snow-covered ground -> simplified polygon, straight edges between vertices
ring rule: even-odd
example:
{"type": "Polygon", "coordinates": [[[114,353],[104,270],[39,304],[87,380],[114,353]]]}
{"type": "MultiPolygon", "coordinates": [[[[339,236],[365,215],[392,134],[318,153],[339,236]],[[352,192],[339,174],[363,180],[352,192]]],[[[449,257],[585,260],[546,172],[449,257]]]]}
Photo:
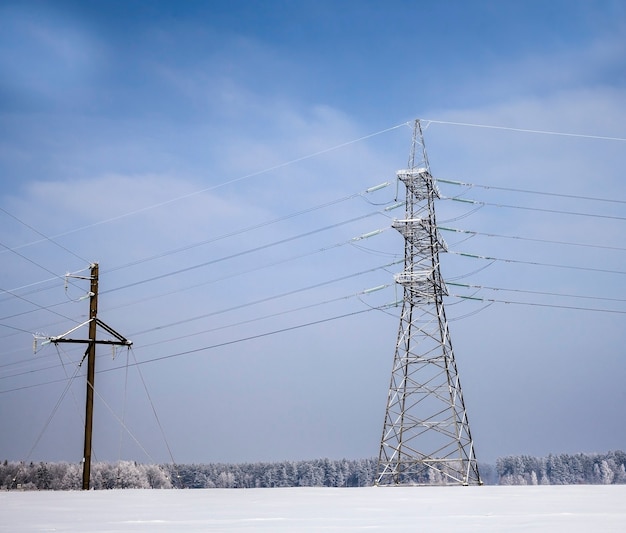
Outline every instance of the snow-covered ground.
{"type": "Polygon", "coordinates": [[[519,531],[556,532],[626,532],[626,485],[604,486],[526,486],[359,488],[213,489],[199,490],[133,490],[74,492],[0,492],[0,530],[12,533],[26,531],[105,532],[200,532],[213,531],[236,532],[265,531],[314,532],[390,531],[453,532],[519,531]]]}

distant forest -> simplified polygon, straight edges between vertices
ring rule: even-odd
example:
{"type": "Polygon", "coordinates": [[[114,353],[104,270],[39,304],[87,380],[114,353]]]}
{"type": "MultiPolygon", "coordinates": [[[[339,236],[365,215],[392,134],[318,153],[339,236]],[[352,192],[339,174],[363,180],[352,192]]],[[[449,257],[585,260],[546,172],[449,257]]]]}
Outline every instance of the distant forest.
{"type": "MultiPolygon", "coordinates": [[[[133,488],[148,489],[312,487],[349,487],[370,486],[374,484],[377,460],[372,458],[357,460],[339,460],[321,459],[305,461],[289,461],[262,463],[222,464],[183,464],[147,465],[128,461],[92,463],[91,486],[97,490],[133,488]]],[[[528,456],[510,456],[498,459],[496,465],[479,465],[484,484],[517,485],[617,484],[626,484],[626,452],[616,451],[603,454],[561,454],[540,458],[528,456]]],[[[80,490],[82,483],[82,465],[72,463],[24,463],[4,461],[0,466],[0,490],[80,490]]]]}

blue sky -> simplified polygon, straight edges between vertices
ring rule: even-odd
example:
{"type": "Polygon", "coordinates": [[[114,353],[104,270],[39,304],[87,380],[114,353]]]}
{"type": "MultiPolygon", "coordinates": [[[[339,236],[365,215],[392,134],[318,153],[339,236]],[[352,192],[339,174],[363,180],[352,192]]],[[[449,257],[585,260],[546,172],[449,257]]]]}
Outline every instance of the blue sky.
{"type": "Polygon", "coordinates": [[[377,456],[398,322],[398,309],[374,310],[399,298],[392,279],[403,250],[401,237],[388,227],[403,210],[385,211],[396,195],[395,171],[406,166],[412,137],[409,122],[421,117],[433,175],[442,180],[438,219],[450,248],[441,264],[451,295],[445,303],[479,461],[494,461],[499,455],[605,451],[624,447],[624,330],[625,118],[626,9],[622,2],[425,2],[251,2],[0,2],[0,241],[2,245],[0,407],[0,449],[8,460],[81,460],[83,369],[64,393],[82,350],[47,346],[33,355],[31,334],[58,335],[85,319],[84,283],[73,281],[65,291],[63,275],[100,262],[100,318],[134,341],[133,353],[98,352],[95,458],[171,461],[187,462],[240,461],[377,456]],[[385,231],[366,240],[351,239],[380,229],[385,231]],[[362,192],[385,181],[392,185],[370,193],[362,192]],[[133,434],[120,431],[120,419],[133,434]]]}

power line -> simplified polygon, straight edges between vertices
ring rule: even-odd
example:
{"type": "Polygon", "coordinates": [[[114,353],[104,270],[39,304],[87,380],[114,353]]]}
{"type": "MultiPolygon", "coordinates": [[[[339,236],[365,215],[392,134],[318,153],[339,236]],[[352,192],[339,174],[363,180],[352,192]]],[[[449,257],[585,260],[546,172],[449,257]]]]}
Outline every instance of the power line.
{"type": "MultiPolygon", "coordinates": [[[[359,241],[382,232],[389,228],[385,228],[338,243],[284,259],[272,262],[272,263],[237,273],[232,273],[221,278],[207,281],[184,288],[171,291],[159,295],[155,295],[112,308],[113,309],[134,305],[138,303],[188,290],[219,281],[254,272],[308,256],[326,251],[359,241]]],[[[127,285],[123,287],[119,287],[105,291],[101,291],[101,294],[111,292],[130,287],[156,279],[161,279],[157,277],[127,285]]],[[[233,256],[228,256],[211,261],[217,262],[232,258],[233,256]]],[[[391,263],[382,267],[377,267],[370,270],[372,271],[395,264],[391,263]]],[[[180,273],[177,271],[160,276],[163,277],[180,273]]],[[[348,275],[348,277],[353,277],[361,273],[348,275]]],[[[266,247],[272,246],[277,243],[269,243],[266,247]]],[[[197,265],[189,268],[196,268],[203,265],[197,265]]],[[[47,307],[51,307],[62,304],[58,303],[47,307]]],[[[251,251],[246,251],[235,255],[239,255],[243,253],[248,253],[251,251]]],[[[27,314],[33,311],[21,313],[19,315],[27,314]]],[[[323,228],[315,231],[321,231],[323,228]]],[[[375,212],[370,215],[377,214],[375,212]]]]}
{"type": "MultiPolygon", "coordinates": [[[[380,308],[369,308],[331,317],[317,320],[254,335],[193,349],[166,355],[135,363],[138,365],[147,364],[192,354],[201,352],[247,341],[253,340],[300,329],[342,319],[366,313],[380,308]]],[[[120,369],[122,366],[104,370],[101,372],[106,372],[120,369]]]]}
{"type": "MultiPolygon", "coordinates": [[[[375,211],[348,220],[320,228],[315,229],[308,232],[253,248],[232,254],[228,256],[197,264],[146,279],[138,281],[122,286],[102,291],[102,294],[113,292],[132,287],[142,284],[163,279],[175,275],[187,272],[213,264],[231,259],[262,250],[298,239],[303,238],[331,229],[352,223],[381,213],[379,211],[375,211]]],[[[331,246],[316,250],[311,253],[318,253],[347,244],[353,241],[365,238],[365,236],[361,236],[331,246]]],[[[154,257],[112,269],[108,272],[155,258],[154,257]]],[[[12,315],[4,318],[11,318],[17,316],[28,314],[33,310],[12,315]]],[[[46,309],[63,304],[65,302],[59,302],[46,307],[46,309]]],[[[292,258],[285,260],[272,263],[274,265],[291,260],[292,258]]],[[[312,254],[308,253],[296,257],[298,258],[312,254]]],[[[220,236],[214,240],[225,238],[225,236],[220,236]]],[[[17,295],[14,296],[25,299],[17,295]]],[[[263,269],[268,267],[259,267],[263,269]]],[[[253,270],[258,270],[258,268],[254,268],[253,270]]],[[[175,292],[180,292],[180,290],[176,290],[175,292]]],[[[379,232],[384,230],[376,230],[379,232]]],[[[201,285],[211,282],[206,282],[201,285]]],[[[246,229],[241,232],[248,230],[246,229]]]]}
{"type": "MultiPolygon", "coordinates": [[[[227,238],[269,225],[333,205],[337,204],[356,197],[364,197],[364,195],[372,193],[390,185],[389,181],[366,189],[367,190],[355,193],[321,204],[265,222],[251,226],[183,247],[157,254],[153,256],[115,267],[111,268],[106,271],[108,273],[156,259],[191,249],[192,248],[227,238]]],[[[379,211],[358,218],[349,220],[339,224],[318,229],[300,236],[304,237],[316,232],[334,228],[342,224],[347,224],[366,217],[381,212],[379,211]]],[[[13,315],[3,318],[11,318],[29,313],[33,311],[28,311],[13,315]]],[[[182,270],[167,274],[167,276],[186,271],[182,270]]],[[[193,266],[192,269],[207,265],[205,264],[193,266]]],[[[111,292],[121,289],[115,288],[104,292],[111,292]]],[[[53,307],[58,305],[62,305],[62,302],[48,306],[53,307]]],[[[229,259],[236,256],[230,256],[219,260],[229,259]]],[[[12,290],[18,290],[30,286],[29,285],[12,290]]],[[[121,288],[127,288],[133,284],[122,287],[121,288]]],[[[53,281],[54,278],[45,281],[53,281]]],[[[271,242],[268,246],[274,245],[271,242]]],[[[281,244],[281,241],[275,244],[281,244]]]]}
{"type": "Polygon", "coordinates": [[[493,203],[464,198],[454,197],[441,197],[441,199],[449,200],[476,205],[515,209],[532,211],[579,216],[608,219],[619,220],[626,221],[626,217],[581,212],[577,212],[552,209],[506,204],[493,203]]]}
{"type": "MultiPolygon", "coordinates": [[[[380,213],[376,211],[347,220],[290,237],[245,250],[226,256],[197,264],[156,276],[104,291],[101,294],[109,293],[147,283],[200,268],[239,257],[290,242],[322,232],[367,218],[380,213]]],[[[352,240],[332,246],[334,247],[341,246],[352,240]]],[[[323,250],[317,250],[315,253],[323,250]]],[[[330,248],[325,248],[324,251],[330,248]]]]}
{"type": "Polygon", "coordinates": [[[498,303],[529,306],[572,310],[596,312],[619,314],[626,314],[626,311],[606,309],[581,307],[575,306],[570,306],[554,304],[549,304],[534,302],[524,302],[477,297],[475,296],[451,295],[456,298],[485,302],[498,303]]]}
{"type": "MultiPolygon", "coordinates": [[[[172,323],[162,325],[138,332],[134,332],[129,335],[134,338],[155,331],[160,331],[170,327],[189,323],[201,319],[253,306],[321,287],[346,280],[390,267],[402,261],[396,261],[378,267],[321,282],[316,284],[242,304],[192,317],[172,323]]],[[[272,317],[295,312],[332,303],[373,292],[370,288],[355,294],[346,295],[332,299],[282,311],[269,315],[254,318],[246,321],[228,325],[218,328],[203,330],[185,335],[161,340],[157,344],[170,342],[239,325],[252,323],[272,317]]],[[[0,380],[57,368],[58,364],[45,367],[24,371],[4,376],[0,376],[0,380]]],[[[0,366],[2,368],[25,363],[20,361],[0,366]]],[[[154,345],[154,344],[139,346],[138,350],[154,345]]],[[[376,287],[377,290],[386,286],[376,287]]]]}
{"type": "MultiPolygon", "coordinates": [[[[211,315],[229,311],[250,305],[296,293],[305,290],[350,277],[352,277],[381,268],[385,268],[397,262],[387,265],[359,273],[354,274],[305,288],[300,289],[279,295],[272,296],[258,301],[240,305],[224,310],[218,311],[170,324],[133,334],[136,335],[163,328],[184,323],[211,315]]],[[[612,273],[624,274],[626,272],[586,268],[569,265],[556,265],[536,262],[532,262],[502,258],[497,258],[459,252],[451,252],[467,257],[485,259],[492,261],[502,261],[512,263],[518,263],[557,267],[562,268],[573,268],[583,270],[599,271],[604,271],[612,273]]],[[[573,295],[559,295],[555,293],[546,293],[555,296],[577,297],[573,295]]],[[[456,284],[451,282],[448,284],[453,285],[468,286],[461,284],[456,284]]],[[[499,289],[504,290],[519,291],[515,289],[499,289]]],[[[465,299],[471,299],[471,297],[464,296],[465,299]]],[[[492,287],[482,287],[484,288],[497,289],[492,287]]],[[[538,290],[534,293],[541,294],[538,290]]],[[[584,310],[588,308],[578,308],[584,310]]],[[[604,311],[611,312],[609,309],[604,311]]],[[[480,286],[471,286],[477,288],[480,286]]],[[[569,309],[574,307],[565,307],[569,309]]]]}
{"type": "MultiPolygon", "coordinates": [[[[314,303],[276,312],[242,321],[191,333],[173,338],[165,339],[155,343],[138,346],[136,350],[145,349],[153,346],[188,338],[203,334],[210,333],[253,323],[287,314],[291,314],[297,312],[353,298],[358,298],[363,303],[365,302],[359,297],[367,294],[373,291],[370,289],[351,294],[338,297],[319,302],[314,303]]],[[[374,289],[380,290],[388,287],[390,285],[383,285],[374,289]]],[[[375,309],[372,305],[368,307],[375,309]]]]}
{"type": "Polygon", "coordinates": [[[626,302],[626,299],[583,295],[579,295],[559,293],[552,292],[531,290],[494,287],[481,285],[456,283],[457,282],[446,282],[446,285],[470,288],[491,290],[492,291],[497,291],[521,293],[527,294],[548,296],[572,298],[615,302],[619,302],[621,303],[626,302]]]}
{"type": "Polygon", "coordinates": [[[78,373],[81,367],[77,366],[73,375],[65,380],[66,381],[66,385],[64,389],[52,410],[41,431],[38,435],[35,441],[26,456],[25,462],[29,460],[31,455],[37,446],[53,419],[67,393],[70,389],[71,384],[78,373]]]}
{"type": "MultiPolygon", "coordinates": [[[[453,231],[466,232],[472,234],[479,234],[479,232],[471,232],[464,230],[455,230],[453,231]]],[[[574,244],[583,245],[579,243],[565,243],[561,241],[547,241],[550,242],[559,242],[563,244],[569,244],[576,245],[574,244]]],[[[321,228],[308,233],[302,236],[305,236],[318,231],[321,231],[326,228],[321,228]]],[[[512,238],[516,238],[525,239],[522,237],[518,237],[502,236],[501,237],[512,238]]],[[[500,260],[509,262],[513,262],[513,260],[503,259],[497,259],[500,260]]],[[[167,275],[172,275],[181,271],[176,271],[167,275]]],[[[499,235],[493,234],[485,234],[491,236],[497,236],[499,235]]],[[[452,230],[449,228],[443,228],[441,229],[452,230]]],[[[248,253],[251,251],[241,252],[244,253],[248,253]]],[[[350,222],[355,219],[350,220],[345,223],[350,222]]],[[[120,290],[118,288],[111,290],[120,290]]],[[[493,258],[487,258],[489,259],[496,260],[493,258]]],[[[565,267],[562,265],[556,265],[558,266],[565,267]]],[[[271,246],[275,243],[270,243],[271,246]]],[[[549,266],[556,266],[554,265],[546,265],[549,266]]],[[[69,318],[61,315],[64,318],[69,318]]],[[[280,243],[285,241],[279,241],[280,243]]],[[[197,267],[199,265],[195,265],[197,266],[191,268],[197,267]]],[[[53,305],[59,305],[58,303],[53,305]]],[[[467,255],[472,255],[470,254],[464,254],[467,255]]],[[[369,216],[368,214],[364,216],[369,216]]],[[[345,242],[350,242],[349,240],[345,242]]],[[[345,244],[344,242],[340,244],[345,244]]],[[[219,260],[226,259],[223,258],[219,260]]],[[[536,264],[541,264],[540,262],[536,264]]],[[[24,329],[20,331],[25,331],[24,329]]],[[[376,213],[371,213],[374,214],[376,213]]],[[[361,218],[363,217],[358,217],[361,218]]],[[[233,256],[228,256],[231,257],[233,256]]],[[[576,267],[571,267],[574,268],[576,267]]],[[[613,272],[615,271],[610,271],[613,272]]],[[[111,291],[106,291],[109,292],[111,291]]],[[[15,328],[18,329],[20,328],[15,328]]]]}
{"type": "MultiPolygon", "coordinates": [[[[4,243],[0,243],[0,246],[16,255],[22,259],[29,262],[34,265],[40,268],[53,275],[57,279],[61,279],[65,282],[67,281],[67,277],[61,276],[44,266],[16,251],[11,249],[6,245],[4,243]]],[[[12,292],[10,291],[3,291],[6,292],[12,292]]]]}
{"type": "Polygon", "coordinates": [[[24,329],[9,325],[8,324],[0,323],[0,327],[4,327],[10,329],[20,332],[29,334],[30,335],[34,334],[31,332],[33,331],[24,330],[24,329]]]}
{"type": "MultiPolygon", "coordinates": [[[[87,229],[115,221],[144,212],[161,207],[233,184],[239,182],[268,173],[307,160],[326,154],[389,132],[406,126],[410,124],[409,122],[404,122],[399,124],[330,147],[274,165],[264,169],[222,182],[212,186],[197,190],[187,194],[125,213],[55,235],[53,238],[63,237],[87,229]]],[[[43,242],[43,240],[23,244],[13,249],[22,248],[43,242]]],[[[45,240],[51,240],[51,238],[45,237],[45,240]]],[[[91,262],[83,259],[84,262],[91,263],[91,262]]]]}
{"type": "MultiPolygon", "coordinates": [[[[261,224],[240,230],[242,232],[246,231],[303,213],[340,202],[364,194],[362,193],[353,194],[312,208],[261,224]]],[[[182,251],[211,241],[211,240],[194,244],[189,246],[166,252],[125,265],[120,266],[110,270],[111,271],[147,261],[182,251]]],[[[480,205],[496,205],[500,207],[505,207],[523,209],[539,210],[541,209],[519,206],[501,205],[455,198],[455,200],[469,202],[480,205]]],[[[548,210],[543,210],[557,213],[607,217],[604,215],[599,215],[588,213],[573,213],[564,211],[548,210]]],[[[478,186],[486,188],[499,188],[490,186],[472,184],[460,182],[454,182],[447,180],[439,180],[441,181],[468,186],[478,186]]],[[[520,192],[525,192],[539,194],[555,195],[557,193],[544,193],[540,191],[527,191],[520,189],[504,188],[500,188],[506,190],[514,190],[520,192]]],[[[581,197],[570,195],[562,195],[570,197],[590,199],[586,197],[581,197]]],[[[363,192],[366,193],[376,189],[379,187],[373,187],[363,192]]],[[[590,198],[594,200],[609,201],[608,199],[590,198]]],[[[228,235],[215,238],[224,238],[228,235]]],[[[167,275],[172,275],[179,272],[175,272],[167,275]]],[[[610,217],[615,218],[624,219],[621,217],[610,217]]],[[[240,233],[234,232],[229,235],[240,233]]]]}
{"type": "MultiPolygon", "coordinates": [[[[42,310],[50,312],[60,317],[73,322],[77,322],[75,320],[62,314],[57,312],[50,309],[51,306],[42,306],[24,297],[7,290],[0,288],[0,291],[10,294],[15,297],[36,307],[36,310],[42,310]]],[[[9,325],[3,324],[6,327],[10,327],[9,325]]],[[[19,329],[17,328],[11,328],[14,329],[19,329]]]]}
{"type": "MultiPolygon", "coordinates": [[[[78,323],[79,321],[52,310],[50,309],[67,302],[54,303],[46,306],[42,306],[22,296],[17,294],[12,289],[11,291],[0,288],[0,292],[5,292],[16,298],[26,301],[37,308],[32,310],[22,312],[0,318],[0,320],[4,320],[21,316],[40,310],[48,311],[73,323],[78,323]]],[[[72,274],[68,274],[64,277],[59,277],[65,281],[67,290],[68,278],[72,277],[72,274]]],[[[75,287],[79,287],[73,283],[72,283],[75,287]]],[[[80,271],[73,274],[76,274],[83,271],[80,271]]]]}
{"type": "MultiPolygon", "coordinates": [[[[90,264],[90,261],[83,258],[54,240],[53,238],[49,237],[11,213],[4,209],[5,208],[0,207],[0,211],[1,211],[25,226],[43,238],[44,241],[50,242],[85,263],[90,264]]],[[[10,251],[14,251],[16,249],[9,249],[10,251]]],[[[0,253],[4,253],[4,251],[0,251],[0,253]]]]}
{"type": "MultiPolygon", "coordinates": [[[[386,307],[385,305],[378,308],[369,308],[331,317],[292,326],[233,340],[166,355],[142,361],[132,363],[128,366],[136,366],[158,362],[170,359],[223,347],[235,344],[296,330],[358,315],[386,307]]],[[[18,387],[11,389],[1,390],[0,394],[4,394],[67,381],[63,379],[58,379],[40,383],[18,387]]],[[[125,365],[111,368],[100,370],[95,373],[99,374],[124,369],[125,365]]]]}
{"type": "MultiPolygon", "coordinates": [[[[136,364],[136,367],[145,392],[148,399],[156,421],[169,454],[172,463],[175,463],[174,457],[169,443],[164,430],[163,426],[159,417],[156,410],[156,407],[149,392],[142,372],[140,366],[136,364]]],[[[131,347],[130,352],[132,355],[134,363],[137,363],[137,360],[133,351],[131,347]]],[[[128,369],[128,363],[125,368],[128,369]]]]}
{"type": "MultiPolygon", "coordinates": [[[[136,337],[154,331],[168,328],[173,326],[185,324],[190,322],[233,311],[249,307],[274,300],[301,293],[309,290],[318,288],[374,272],[378,270],[384,269],[399,263],[399,260],[382,266],[355,273],[350,274],[304,287],[299,288],[260,299],[254,301],[241,304],[224,309],[218,310],[181,320],[159,326],[149,329],[133,333],[129,336],[136,337]]],[[[347,297],[342,297],[339,299],[344,299],[347,297]]]]}
{"type": "Polygon", "coordinates": [[[564,198],[613,203],[626,204],[626,200],[615,199],[595,197],[549,192],[523,189],[497,186],[476,184],[439,178],[435,178],[437,182],[473,188],[480,188],[488,190],[492,189],[510,192],[514,192],[564,198]]]}
{"type": "MultiPolygon", "coordinates": [[[[569,265],[556,265],[544,263],[523,261],[519,260],[515,260],[502,258],[496,258],[484,256],[479,256],[471,254],[456,252],[452,252],[461,255],[472,257],[486,259],[492,261],[515,262],[521,263],[538,265],[543,266],[550,266],[562,268],[571,268],[583,270],[600,271],[614,273],[624,273],[620,271],[614,271],[597,269],[593,269],[581,267],[577,267],[569,265]]],[[[20,331],[25,332],[25,330],[21,330],[18,328],[13,328],[20,331]]],[[[344,242],[340,244],[344,244],[347,242],[351,242],[352,240],[344,242]]],[[[570,244],[576,244],[575,242],[570,244]]],[[[447,227],[443,229],[448,229],[447,227]]],[[[463,229],[459,231],[464,231],[463,229]]],[[[256,268],[252,270],[257,270],[256,268]]],[[[68,318],[67,316],[63,318],[68,318]]],[[[318,253],[317,252],[312,253],[318,253]]]]}
{"type": "Polygon", "coordinates": [[[555,264],[531,261],[517,260],[513,259],[492,257],[449,250],[448,253],[470,258],[494,261],[499,261],[507,263],[512,263],[559,268],[593,272],[609,273],[612,274],[626,275],[626,271],[618,270],[604,269],[588,267],[583,267],[572,265],[555,264]]]}
{"type": "MultiPolygon", "coordinates": [[[[160,341],[152,344],[137,346],[137,350],[148,348],[153,346],[186,338],[255,322],[269,318],[327,304],[361,295],[368,294],[372,290],[365,290],[360,292],[308,305],[290,309],[240,322],[230,324],[160,341]]],[[[624,303],[626,299],[571,294],[509,288],[451,282],[446,282],[446,285],[461,287],[538,295],[617,302],[624,303]]],[[[602,308],[593,308],[577,306],[570,306],[537,302],[523,302],[480,297],[475,295],[471,296],[453,294],[452,297],[467,301],[481,301],[489,304],[498,303],[534,306],[562,309],[622,314],[626,314],[626,311],[602,308]]],[[[287,293],[211,313],[210,315],[223,313],[284,296],[299,292],[298,290],[287,293]]],[[[57,368],[58,365],[32,370],[28,370],[20,373],[2,377],[1,379],[11,378],[57,368]]],[[[153,329],[133,333],[131,336],[135,337],[155,330],[162,329],[168,326],[161,326],[153,329]]],[[[343,277],[320,284],[300,289],[305,290],[337,281],[341,281],[343,277]]],[[[392,306],[386,305],[377,307],[372,307],[367,310],[379,310],[392,306]]],[[[287,331],[293,328],[284,328],[275,332],[287,331]]],[[[349,316],[360,313],[356,312],[338,317],[349,316]]],[[[55,383],[63,380],[56,380],[43,384],[55,383]]],[[[9,392],[22,389],[11,389],[3,392],[9,392]]],[[[261,336],[267,336],[273,332],[261,334],[261,336]]],[[[235,343],[240,341],[234,340],[225,344],[235,343]]],[[[317,324],[317,320],[308,324],[317,324]]],[[[243,341],[251,338],[244,338],[243,341]]],[[[476,313],[472,312],[468,316],[476,313]]],[[[301,325],[296,327],[305,327],[301,325]]]]}
{"type": "Polygon", "coordinates": [[[544,239],[532,238],[520,236],[506,235],[482,232],[437,226],[439,230],[472,235],[518,240],[543,243],[585,247],[621,251],[626,251],[626,248],[622,247],[618,247],[575,242],[567,241],[561,241],[544,239]]]}
{"type": "MultiPolygon", "coordinates": [[[[389,185],[389,183],[383,183],[362,191],[345,196],[303,210],[257,224],[235,231],[227,233],[198,242],[170,250],[121,265],[107,269],[106,273],[112,272],[172,255],[227,238],[242,234],[257,229],[264,227],[327,207],[338,204],[351,199],[364,196],[364,195],[378,190],[389,185]]],[[[17,252],[17,248],[10,248],[0,242],[0,246],[4,246],[6,249],[42,268],[56,277],[11,289],[11,291],[16,291],[54,280],[62,276],[60,276],[17,252]]]]}
{"type": "Polygon", "coordinates": [[[435,124],[450,125],[479,128],[501,130],[526,133],[579,138],[590,139],[626,142],[626,138],[609,136],[604,136],[588,134],[571,133],[545,130],[529,129],[501,126],[472,123],[458,122],[437,120],[425,119],[421,119],[428,124],[426,124],[425,129],[430,123],[435,124]]]}
{"type": "MultiPolygon", "coordinates": [[[[530,193],[541,194],[553,195],[556,193],[543,193],[539,191],[527,191],[520,189],[515,189],[516,192],[526,192],[530,193]]],[[[589,199],[594,200],[609,201],[606,199],[592,198],[580,197],[582,199],[589,199]]],[[[170,253],[175,253],[175,250],[170,252],[164,252],[165,256],[170,253]]],[[[403,126],[405,124],[402,124],[390,129],[393,129],[403,126]]],[[[508,238],[519,238],[524,239],[521,237],[513,237],[501,236],[508,238]]],[[[582,244],[574,243],[566,243],[568,244],[576,244],[581,246],[585,246],[582,244]]],[[[25,330],[19,330],[19,328],[12,328],[19,331],[26,332],[25,330]]],[[[488,188],[496,188],[498,187],[481,186],[488,188]]],[[[486,234],[493,237],[498,235],[492,234],[486,234]]],[[[139,262],[149,260],[152,258],[147,258],[139,262]]],[[[507,260],[499,259],[504,261],[511,262],[511,260],[507,260]]],[[[128,265],[124,265],[117,268],[122,268],[128,265]]],[[[568,196],[575,197],[573,195],[564,195],[568,196]]],[[[546,265],[549,266],[557,266],[555,265],[546,265]]],[[[516,206],[515,207],[521,208],[523,207],[516,206]]],[[[382,130],[385,131],[390,131],[388,130],[382,130]]],[[[553,242],[558,242],[557,240],[553,242]]],[[[587,214],[585,215],[592,216],[587,214]]],[[[358,141],[353,141],[356,142],[358,141]]],[[[540,264],[542,263],[537,263],[540,264]]]]}
{"type": "MultiPolygon", "coordinates": [[[[57,281],[58,277],[55,273],[55,277],[30,283],[19,287],[15,287],[4,291],[6,292],[15,292],[38,285],[39,285],[53,281],[57,281]]],[[[46,288],[41,288],[27,292],[26,295],[34,294],[35,293],[40,292],[51,289],[53,287],[48,287],[46,288]]],[[[11,299],[10,297],[8,298],[0,298],[0,303],[11,299]]]]}
{"type": "MultiPolygon", "coordinates": [[[[324,208],[341,203],[354,198],[361,197],[381,189],[391,184],[386,182],[361,191],[339,198],[280,217],[208,239],[171,250],[157,254],[128,263],[110,268],[105,271],[107,273],[113,272],[150,261],[168,256],[185,251],[207,244],[228,238],[267,226],[324,208]]],[[[55,277],[15,288],[10,291],[18,291],[26,288],[58,279],[60,276],[53,272],[48,270],[48,272],[52,273],[55,277]]],[[[13,249],[1,244],[8,250],[46,270],[44,267],[30,260],[16,251],[18,247],[13,249]]]]}
{"type": "Polygon", "coordinates": [[[144,263],[153,260],[168,256],[231,237],[239,235],[299,216],[341,203],[345,201],[359,197],[364,197],[365,194],[371,193],[391,184],[386,182],[379,185],[371,187],[361,192],[355,193],[320,204],[292,213],[227,233],[158,254],[122,265],[108,269],[107,273],[144,263]]]}

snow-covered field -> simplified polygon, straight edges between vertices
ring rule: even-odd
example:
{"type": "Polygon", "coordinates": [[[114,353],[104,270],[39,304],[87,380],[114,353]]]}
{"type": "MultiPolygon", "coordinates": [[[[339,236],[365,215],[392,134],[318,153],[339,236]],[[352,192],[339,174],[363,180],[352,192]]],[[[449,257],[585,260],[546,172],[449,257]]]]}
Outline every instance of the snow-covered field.
{"type": "Polygon", "coordinates": [[[133,490],[74,492],[0,492],[0,531],[12,532],[33,531],[100,532],[204,532],[208,531],[245,532],[255,531],[324,532],[378,531],[465,532],[507,531],[568,532],[626,532],[626,485],[595,486],[531,486],[342,488],[228,489],[185,490],[133,490]]]}

